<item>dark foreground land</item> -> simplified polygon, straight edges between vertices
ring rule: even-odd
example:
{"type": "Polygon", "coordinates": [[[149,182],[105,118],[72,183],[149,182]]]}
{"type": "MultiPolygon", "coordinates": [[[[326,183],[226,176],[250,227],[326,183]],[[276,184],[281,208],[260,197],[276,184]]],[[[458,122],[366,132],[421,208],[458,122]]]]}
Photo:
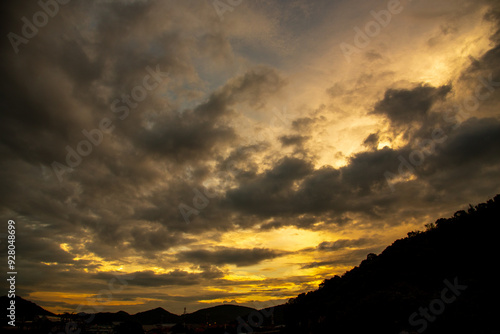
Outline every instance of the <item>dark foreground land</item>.
{"type": "MultiPolygon", "coordinates": [[[[122,311],[115,313],[100,313],[93,315],[91,323],[83,320],[89,318],[88,314],[55,315],[28,301],[17,298],[18,328],[3,327],[4,331],[34,333],[160,333],[291,333],[452,333],[500,333],[500,299],[498,274],[496,268],[500,260],[498,248],[500,233],[500,194],[493,199],[455,214],[452,218],[438,220],[426,226],[426,231],[416,231],[408,233],[408,237],[396,241],[379,255],[371,254],[358,266],[342,275],[325,280],[318,289],[298,296],[287,303],[270,309],[258,310],[232,305],[224,305],[181,316],[173,314],[161,308],[132,315],[122,311]]],[[[1,297],[1,305],[7,305],[9,298],[1,297]]]]}

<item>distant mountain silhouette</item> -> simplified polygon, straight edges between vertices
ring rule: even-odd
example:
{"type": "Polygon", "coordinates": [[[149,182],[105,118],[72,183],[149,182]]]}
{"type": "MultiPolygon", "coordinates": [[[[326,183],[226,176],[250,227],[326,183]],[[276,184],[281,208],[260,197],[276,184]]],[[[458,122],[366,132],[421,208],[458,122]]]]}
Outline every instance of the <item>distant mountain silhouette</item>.
{"type": "Polygon", "coordinates": [[[132,316],[134,320],[144,325],[156,324],[165,323],[178,323],[180,320],[180,316],[171,313],[160,307],[154,309],[143,312],[138,313],[132,316]]]}
{"type": "Polygon", "coordinates": [[[106,323],[119,322],[130,321],[131,319],[131,315],[124,311],[119,311],[115,313],[107,312],[102,312],[95,314],[95,318],[92,320],[96,323],[106,323]]]}
{"type": "MultiPolygon", "coordinates": [[[[253,308],[230,304],[228,305],[220,305],[199,310],[182,316],[171,313],[160,307],[132,315],[124,311],[119,311],[115,313],[109,312],[103,312],[95,313],[91,323],[98,324],[107,324],[119,322],[132,323],[139,323],[142,325],[150,325],[164,323],[176,324],[184,322],[188,324],[203,324],[207,322],[224,324],[233,321],[238,317],[245,317],[251,312],[256,310],[253,308]]],[[[33,320],[35,316],[57,316],[34,303],[26,300],[16,295],[16,312],[17,318],[24,317],[24,320],[33,320]]],[[[0,296],[0,303],[7,308],[11,300],[6,296],[0,296]]],[[[66,315],[75,319],[81,318],[88,318],[86,313],[81,313],[78,315],[66,315]]]]}
{"type": "MultiPolygon", "coordinates": [[[[16,323],[18,319],[20,320],[31,321],[37,316],[54,316],[56,315],[46,310],[34,303],[30,301],[26,300],[21,297],[16,295],[15,299],[16,315],[16,323]]],[[[3,314],[1,318],[6,319],[6,310],[9,306],[12,299],[5,296],[0,296],[0,305],[2,305],[3,314]]],[[[7,323],[7,320],[4,320],[2,325],[7,323]]]]}
{"type": "Polygon", "coordinates": [[[474,207],[470,206],[468,211],[459,211],[451,218],[437,220],[435,224],[428,224],[425,232],[416,231],[408,233],[408,237],[396,241],[379,255],[371,254],[358,266],[342,275],[325,280],[318,290],[300,295],[286,304],[287,333],[422,333],[500,333],[500,326],[497,320],[500,313],[497,268],[499,259],[498,242],[500,234],[500,194],[493,199],[474,207]]]}
{"type": "Polygon", "coordinates": [[[141,325],[168,324],[186,323],[187,324],[205,324],[206,322],[223,324],[233,321],[238,317],[244,317],[256,309],[237,305],[218,305],[218,306],[201,309],[193,313],[189,313],[184,316],[177,315],[169,312],[161,307],[131,315],[123,311],[115,313],[104,312],[96,313],[91,323],[100,324],[107,324],[115,322],[140,323],[141,325]]]}
{"type": "Polygon", "coordinates": [[[236,305],[225,304],[199,310],[193,313],[187,314],[184,321],[189,324],[200,324],[208,322],[213,323],[227,323],[233,321],[239,317],[246,317],[251,311],[257,311],[253,308],[236,305]]]}

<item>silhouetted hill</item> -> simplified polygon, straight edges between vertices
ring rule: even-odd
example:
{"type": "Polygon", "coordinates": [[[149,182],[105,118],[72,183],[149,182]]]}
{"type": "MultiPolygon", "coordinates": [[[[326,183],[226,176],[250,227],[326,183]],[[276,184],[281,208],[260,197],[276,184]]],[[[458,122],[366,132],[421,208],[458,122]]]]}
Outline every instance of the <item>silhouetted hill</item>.
{"type": "Polygon", "coordinates": [[[160,307],[150,310],[133,315],[133,319],[143,325],[155,324],[166,323],[176,323],[180,321],[180,316],[171,313],[160,307]]]}
{"type": "Polygon", "coordinates": [[[105,323],[120,322],[131,321],[131,315],[124,311],[119,311],[115,313],[107,312],[102,312],[95,314],[95,318],[92,320],[96,323],[105,323]]]}
{"type": "MultiPolygon", "coordinates": [[[[30,301],[26,300],[21,297],[16,295],[15,299],[16,315],[16,319],[30,321],[36,316],[55,316],[54,314],[46,310],[34,303],[30,301]]],[[[6,310],[9,306],[12,299],[5,296],[0,296],[0,305],[2,305],[2,310],[4,310],[4,314],[1,318],[5,319],[7,312],[6,310]]],[[[7,323],[4,319],[3,325],[7,323]]]]}
{"type": "Polygon", "coordinates": [[[190,314],[186,314],[185,322],[189,324],[201,324],[209,322],[210,323],[227,323],[233,321],[239,317],[244,317],[251,312],[256,310],[252,308],[237,305],[225,304],[213,307],[202,309],[190,314]]]}
{"type": "Polygon", "coordinates": [[[371,254],[358,266],[342,275],[324,281],[318,290],[300,295],[286,304],[286,322],[290,333],[399,333],[403,331],[433,333],[500,333],[500,324],[496,321],[499,311],[496,267],[498,263],[498,239],[500,235],[500,194],[493,199],[464,211],[458,211],[452,218],[436,220],[436,224],[429,224],[425,232],[409,232],[408,237],[396,241],[379,255],[371,254]]]}
{"type": "Polygon", "coordinates": [[[273,326],[284,325],[285,323],[285,310],[287,305],[283,304],[280,304],[275,306],[259,310],[259,311],[264,317],[263,321],[264,320],[263,324],[264,326],[268,326],[275,325],[273,326]]]}

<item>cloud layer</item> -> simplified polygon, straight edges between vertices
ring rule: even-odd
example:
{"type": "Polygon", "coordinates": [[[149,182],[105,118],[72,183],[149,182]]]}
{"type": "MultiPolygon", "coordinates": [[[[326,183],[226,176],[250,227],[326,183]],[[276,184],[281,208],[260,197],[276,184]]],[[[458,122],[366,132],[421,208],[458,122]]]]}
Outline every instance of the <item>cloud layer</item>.
{"type": "MultiPolygon", "coordinates": [[[[94,1],[49,2],[45,9],[37,2],[2,2],[0,153],[0,213],[5,229],[8,219],[16,220],[20,279],[18,293],[56,311],[70,311],[120,277],[130,278],[103,308],[139,311],[159,305],[173,311],[232,300],[251,306],[256,299],[280,302],[315,287],[324,279],[339,274],[407,232],[473,203],[483,201],[499,192],[500,122],[498,111],[500,100],[500,10],[496,2],[402,1],[403,10],[347,62],[340,45],[354,42],[358,31],[375,19],[369,12],[387,9],[387,2],[339,1],[247,1],[220,15],[210,1],[94,1]]],[[[0,247],[7,250],[2,237],[0,247]]]]}

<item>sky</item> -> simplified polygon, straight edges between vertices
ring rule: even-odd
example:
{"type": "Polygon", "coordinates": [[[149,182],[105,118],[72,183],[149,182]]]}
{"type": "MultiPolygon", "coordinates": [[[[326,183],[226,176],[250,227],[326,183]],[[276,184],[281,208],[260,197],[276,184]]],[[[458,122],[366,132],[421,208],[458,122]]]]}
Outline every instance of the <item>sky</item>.
{"type": "Polygon", "coordinates": [[[479,0],[348,0],[185,0],[109,0],[93,1],[43,0],[39,1],[2,1],[1,7],[0,94],[0,250],[7,254],[7,221],[16,221],[16,294],[54,312],[143,311],[160,306],[178,315],[225,302],[259,308],[281,304],[303,292],[316,289],[323,280],[340,275],[410,232],[500,193],[500,7],[497,1],[479,0]]]}

